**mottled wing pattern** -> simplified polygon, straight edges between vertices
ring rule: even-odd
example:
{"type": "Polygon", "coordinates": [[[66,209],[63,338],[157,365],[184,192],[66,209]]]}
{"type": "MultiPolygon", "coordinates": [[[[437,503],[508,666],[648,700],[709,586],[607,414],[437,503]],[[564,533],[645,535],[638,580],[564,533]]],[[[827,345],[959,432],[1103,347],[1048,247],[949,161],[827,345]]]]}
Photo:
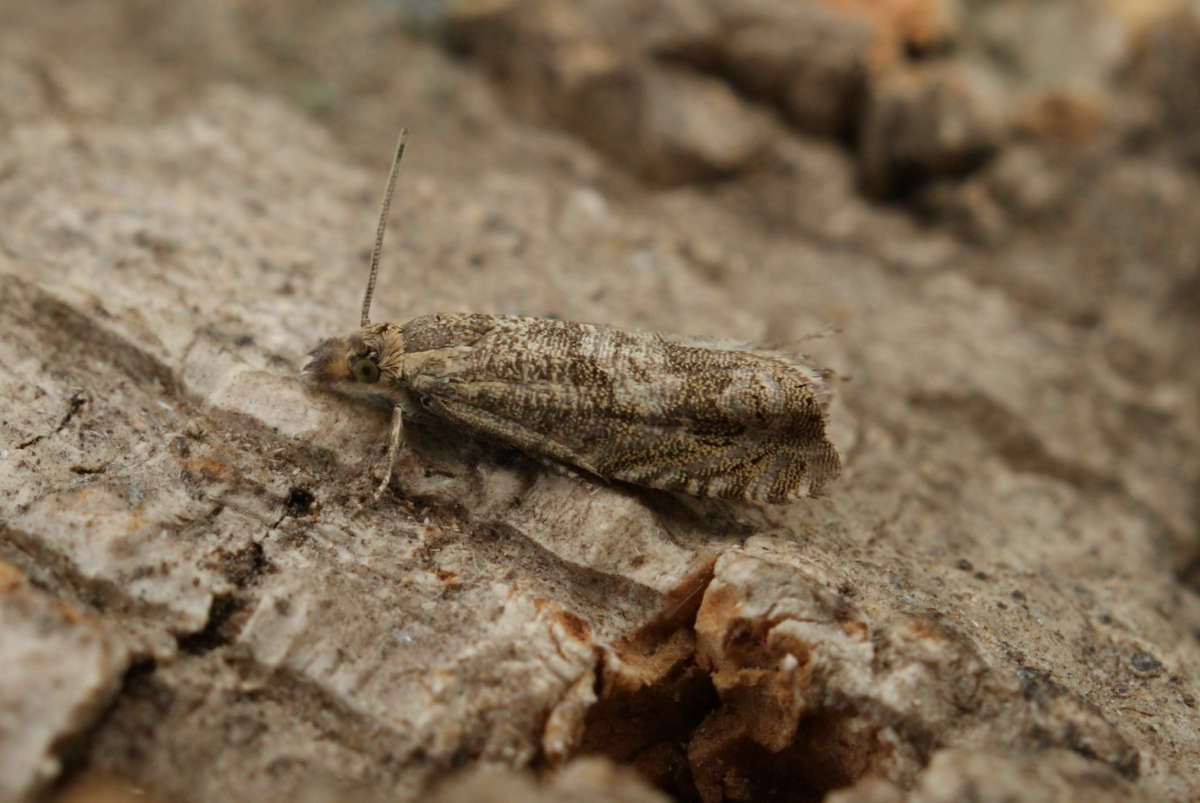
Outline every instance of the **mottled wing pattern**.
{"type": "MultiPolygon", "coordinates": [[[[416,329],[406,347],[406,381],[436,415],[506,441],[525,450],[569,463],[596,475],[660,489],[760,503],[778,503],[817,493],[840,472],[837,453],[825,437],[826,390],[823,375],[808,364],[783,354],[745,349],[737,345],[555,320],[474,315],[457,327],[473,334],[452,344],[423,343],[416,329]]],[[[439,316],[438,326],[447,326],[446,316],[439,316]]]]}

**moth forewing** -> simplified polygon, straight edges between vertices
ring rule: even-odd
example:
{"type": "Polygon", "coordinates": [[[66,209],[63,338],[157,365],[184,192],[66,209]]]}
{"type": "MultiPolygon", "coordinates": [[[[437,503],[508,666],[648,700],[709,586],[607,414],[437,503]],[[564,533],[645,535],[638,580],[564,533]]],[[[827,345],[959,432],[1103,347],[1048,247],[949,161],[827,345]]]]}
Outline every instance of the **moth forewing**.
{"type": "Polygon", "coordinates": [[[405,142],[402,133],[384,197],[359,332],[320,343],[303,372],[315,384],[343,393],[381,398],[394,409],[386,472],[377,494],[386,487],[400,442],[404,415],[420,411],[485,437],[578,468],[597,477],[698,496],[776,504],[819,494],[841,471],[838,454],[824,433],[829,399],[828,374],[801,357],[727,342],[549,319],[465,313],[425,315],[404,323],[369,324],[369,309],[392,189],[405,142]]]}
{"type": "Polygon", "coordinates": [[[802,359],[778,352],[740,348],[736,344],[549,319],[473,314],[442,314],[419,317],[405,324],[377,324],[347,338],[322,344],[315,352],[308,375],[342,393],[382,397],[402,411],[417,408],[441,420],[539,456],[566,463],[601,478],[694,495],[775,504],[819,494],[839,473],[838,455],[824,434],[828,391],[823,373],[802,359]],[[348,366],[369,358],[378,366],[378,376],[367,382],[348,366]]]}

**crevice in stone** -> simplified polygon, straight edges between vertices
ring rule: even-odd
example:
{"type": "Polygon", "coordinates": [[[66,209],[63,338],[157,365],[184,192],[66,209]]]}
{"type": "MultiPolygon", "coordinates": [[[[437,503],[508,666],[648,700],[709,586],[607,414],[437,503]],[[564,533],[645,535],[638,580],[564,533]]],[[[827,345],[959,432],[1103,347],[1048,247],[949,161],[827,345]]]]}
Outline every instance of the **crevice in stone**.
{"type": "MultiPolygon", "coordinates": [[[[173,371],[161,361],[116,333],[97,325],[97,319],[46,292],[37,284],[7,273],[0,294],[0,298],[8,309],[12,323],[35,330],[50,362],[62,355],[70,360],[97,359],[111,365],[134,382],[153,388],[164,396],[179,396],[179,387],[173,371]]],[[[80,390],[72,395],[69,408],[59,426],[64,428],[87,402],[86,391],[80,390]]]]}
{"type": "Polygon", "coordinates": [[[79,732],[68,735],[58,741],[50,751],[61,761],[61,770],[40,799],[57,800],[69,789],[95,772],[92,766],[92,745],[96,736],[104,727],[123,696],[128,690],[146,682],[156,670],[158,664],[151,658],[139,658],[131,661],[122,673],[117,691],[88,726],[79,732]]]}
{"type": "Polygon", "coordinates": [[[21,570],[33,586],[62,599],[70,604],[104,617],[111,610],[121,611],[121,618],[131,621],[162,621],[170,616],[168,610],[160,604],[146,602],[128,594],[126,590],[113,581],[87,576],[59,551],[49,546],[35,534],[0,524],[0,556],[21,570]]]}
{"type": "Polygon", "coordinates": [[[693,625],[705,591],[713,576],[714,560],[708,560],[667,594],[661,614],[612,646],[612,653],[602,656],[596,671],[597,701],[587,713],[575,754],[604,756],[632,766],[643,777],[678,800],[696,800],[695,786],[686,748],[690,735],[721,702],[707,672],[696,663],[693,625]]]}
{"type": "Polygon", "coordinates": [[[289,492],[285,500],[284,505],[289,515],[296,517],[306,515],[312,512],[316,501],[315,495],[307,489],[302,487],[293,487],[289,492]]]}
{"type": "Polygon", "coordinates": [[[647,586],[620,575],[597,570],[569,561],[526,535],[521,529],[499,521],[480,521],[464,525],[477,552],[479,560],[493,565],[502,571],[504,566],[521,566],[523,581],[537,584],[537,596],[556,600],[566,610],[588,610],[605,605],[613,609],[623,609],[630,612],[652,608],[661,595],[647,586]]]}
{"type": "Polygon", "coordinates": [[[263,546],[259,542],[253,541],[240,550],[223,555],[221,561],[222,574],[233,584],[242,589],[255,585],[262,576],[275,571],[274,565],[266,558],[263,546]]]}
{"type": "Polygon", "coordinates": [[[204,627],[198,631],[178,638],[177,642],[181,652],[190,655],[201,655],[231,643],[237,632],[235,617],[246,608],[246,602],[231,594],[215,595],[210,605],[209,615],[204,627]]]}
{"type": "MultiPolygon", "coordinates": [[[[740,603],[727,589],[712,590],[713,569],[711,564],[676,591],[664,614],[601,655],[596,672],[596,701],[585,714],[581,735],[571,755],[598,754],[630,766],[663,791],[682,801],[819,801],[833,791],[876,776],[906,787],[942,745],[938,728],[917,711],[895,710],[882,698],[835,680],[844,671],[825,665],[837,649],[816,660],[806,653],[803,642],[786,643],[768,635],[782,623],[771,618],[726,621],[720,660],[710,655],[712,644],[698,652],[697,638],[712,638],[711,623],[697,636],[697,624],[720,614],[720,607],[736,614],[740,603]]],[[[1138,754],[1098,711],[1042,674],[1027,673],[1015,706],[1025,709],[1019,716],[1028,722],[1027,742],[1047,749],[1064,748],[1107,766],[1131,781],[1138,777],[1138,754]]],[[[973,662],[968,640],[942,628],[935,637],[924,630],[897,623],[900,639],[879,639],[871,653],[883,662],[862,667],[879,682],[894,682],[886,668],[892,659],[910,663],[924,653],[904,653],[904,634],[924,634],[954,654],[938,670],[958,677],[945,703],[956,706],[960,716],[976,719],[986,716],[975,704],[984,694],[977,685],[963,686],[973,662]]],[[[839,628],[860,620],[836,615],[846,601],[832,597],[823,605],[831,617],[797,621],[830,625],[825,636],[837,640],[839,628]]],[[[980,665],[979,684],[990,676],[980,665]]]]}

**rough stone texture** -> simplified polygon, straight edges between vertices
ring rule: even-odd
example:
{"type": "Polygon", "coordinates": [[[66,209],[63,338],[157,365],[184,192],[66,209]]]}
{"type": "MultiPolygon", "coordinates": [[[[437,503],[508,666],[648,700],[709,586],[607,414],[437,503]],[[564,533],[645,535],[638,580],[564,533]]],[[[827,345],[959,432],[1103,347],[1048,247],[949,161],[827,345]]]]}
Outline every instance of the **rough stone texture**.
{"type": "Polygon", "coordinates": [[[1149,111],[1129,101],[1116,110],[1110,104],[1113,82],[1145,39],[1155,44],[1142,48],[1145,79],[1164,88],[1171,119],[1185,118],[1191,84],[1186,67],[1195,34],[1188,11],[1163,24],[1182,3],[1169,0],[1138,4],[1081,0],[1059,3],[983,3],[958,0],[875,2],[868,0],[813,0],[791,3],[774,0],[681,0],[647,5],[633,0],[579,4],[564,0],[473,0],[454,4],[447,21],[448,40],[485,67],[525,118],[564,126],[652,181],[669,184],[755,170],[778,161],[784,129],[758,123],[768,111],[801,131],[858,142],[859,175],[865,190],[878,197],[905,195],[931,181],[977,169],[1012,133],[1031,132],[1086,139],[1106,117],[1140,117],[1149,111]]]}
{"type": "MultiPolygon", "coordinates": [[[[863,146],[794,131],[803,117],[729,67],[730,5],[678,2],[638,19],[618,0],[562,17],[564,5],[502,3],[444,20],[449,46],[475,45],[490,78],[426,40],[436,25],[402,4],[128,2],[7,5],[0,13],[0,544],[4,561],[0,753],[11,800],[60,776],[67,796],[135,787],[163,800],[340,799],[654,800],[663,793],[682,800],[1192,800],[1199,794],[1200,370],[1193,349],[1200,304],[1200,182],[1186,130],[1197,11],[1181,5],[1127,15],[1113,4],[1055,3],[1061,51],[1013,33],[1051,4],[884,4],[833,2],[810,14],[844,30],[865,91],[831,86],[856,138],[875,98],[892,97],[875,192],[902,193],[903,206],[863,198],[863,146]],[[830,428],[846,469],[828,498],[781,508],[749,509],[591,483],[436,426],[415,431],[385,500],[367,503],[386,440],[387,412],[306,390],[295,373],[315,340],[354,327],[387,152],[401,122],[412,130],[374,311],[379,321],[444,310],[544,315],[802,348],[842,375],[830,428]],[[579,107],[540,84],[596,74],[724,100],[675,99],[656,134],[601,104],[579,107]],[[519,52],[522,31],[551,31],[574,45],[522,52],[528,73],[499,72],[479,37],[500,33],[519,52]],[[722,184],[649,191],[620,167],[669,181],[737,174],[722,184]],[[977,63],[1008,41],[1010,73],[977,63]],[[1086,78],[1086,90],[1057,85],[1055,72],[1086,78]],[[513,123],[545,96],[550,114],[513,123]],[[928,97],[952,129],[930,128],[928,97]],[[613,163],[551,128],[577,133],[613,163]],[[841,333],[804,341],[832,322],[841,333]]],[[[801,17],[766,1],[748,6],[757,25],[801,26],[801,17]]]]}
{"type": "Polygon", "coordinates": [[[1128,75],[1131,84],[1148,91],[1147,108],[1141,111],[1147,125],[1159,130],[1161,135],[1154,138],[1156,146],[1170,148],[1174,157],[1193,167],[1200,165],[1200,146],[1195,133],[1200,124],[1200,86],[1194,78],[1200,68],[1200,15],[1186,7],[1169,14],[1155,15],[1143,27],[1143,33],[1136,45],[1128,75]]]}
{"type": "MultiPolygon", "coordinates": [[[[666,185],[711,178],[745,169],[761,151],[768,133],[766,114],[742,102],[727,83],[692,70],[654,60],[630,47],[627,35],[644,36],[644,32],[606,30],[607,26],[593,16],[598,8],[550,1],[512,2],[481,1],[454,5],[449,42],[488,66],[507,91],[514,107],[529,119],[560,124],[649,179],[666,185]]],[[[689,28],[687,14],[680,18],[667,12],[665,20],[650,20],[651,29],[689,28]]],[[[645,13],[613,8],[607,19],[632,21],[645,13]]]]}
{"type": "Polygon", "coordinates": [[[863,185],[876,194],[884,194],[932,175],[941,176],[968,173],[991,156],[1001,138],[1001,125],[980,109],[993,109],[997,105],[980,100],[990,94],[982,87],[990,77],[980,71],[959,68],[940,73],[932,70],[893,73],[875,82],[859,135],[863,185]]]}
{"type": "Polygon", "coordinates": [[[1006,756],[950,749],[936,754],[914,789],[907,795],[891,784],[878,780],[861,783],[851,790],[836,792],[827,797],[828,803],[1000,803],[1007,801],[1025,801],[1029,803],[1106,803],[1130,800],[1137,794],[1128,782],[1104,772],[1097,772],[1094,765],[1074,752],[1046,750],[1035,759],[1019,755],[1006,756]]]}
{"type": "Polygon", "coordinates": [[[442,786],[433,799],[434,803],[505,803],[509,801],[528,801],[532,803],[668,803],[669,798],[649,788],[632,771],[619,769],[604,759],[593,757],[577,760],[555,774],[540,786],[527,776],[503,772],[485,771],[465,774],[442,786]]]}
{"type": "Polygon", "coordinates": [[[61,767],[52,749],[88,727],[119,684],[126,658],[121,642],[107,637],[99,620],[30,587],[14,567],[0,561],[0,711],[0,800],[25,798],[58,775],[61,767]]]}

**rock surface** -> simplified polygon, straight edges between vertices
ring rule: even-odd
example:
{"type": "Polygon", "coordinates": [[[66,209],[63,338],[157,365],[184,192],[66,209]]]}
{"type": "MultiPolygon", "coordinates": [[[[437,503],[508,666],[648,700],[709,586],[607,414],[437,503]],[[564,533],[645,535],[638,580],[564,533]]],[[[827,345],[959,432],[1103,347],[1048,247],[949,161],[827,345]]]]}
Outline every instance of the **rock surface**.
{"type": "Polygon", "coordinates": [[[1200,199],[1188,70],[1200,57],[1195,7],[1164,2],[1135,14],[1116,4],[929,3],[676,1],[647,16],[623,0],[592,4],[490,0],[440,12],[415,4],[125,2],[77,2],[69,15],[32,3],[0,10],[0,766],[4,801],[102,788],[115,799],[504,800],[824,800],[838,801],[1191,800],[1200,794],[1200,392],[1194,337],[1200,306],[1200,199]],[[388,495],[369,502],[387,438],[387,411],[308,390],[296,371],[318,338],[354,330],[387,152],[400,123],[411,129],[373,316],[379,321],[461,310],[541,315],[803,348],[842,376],[830,426],[846,470],[827,498],[758,510],[597,484],[443,427],[413,428],[388,495]],[[787,42],[825,42],[798,54],[787,42]]]}

